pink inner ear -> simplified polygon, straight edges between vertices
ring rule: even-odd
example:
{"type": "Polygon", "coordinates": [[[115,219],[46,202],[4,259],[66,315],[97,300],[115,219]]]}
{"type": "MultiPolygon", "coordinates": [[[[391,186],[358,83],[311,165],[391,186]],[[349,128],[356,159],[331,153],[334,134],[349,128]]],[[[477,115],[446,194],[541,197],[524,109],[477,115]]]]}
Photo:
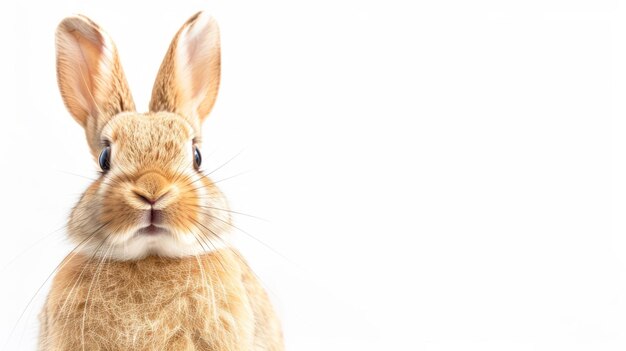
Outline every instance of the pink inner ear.
{"type": "Polygon", "coordinates": [[[201,46],[202,44],[197,37],[187,41],[187,63],[188,67],[191,71],[191,77],[193,77],[191,81],[191,96],[194,101],[201,97],[201,92],[207,88],[208,83],[208,79],[204,79],[203,77],[207,77],[206,65],[204,62],[204,58],[198,57],[204,54],[201,46]]]}
{"type": "Polygon", "coordinates": [[[92,41],[80,35],[76,32],[73,32],[79,52],[76,62],[79,68],[76,72],[80,76],[76,78],[80,80],[81,93],[89,109],[89,112],[94,116],[97,112],[97,103],[95,99],[97,94],[96,85],[96,81],[102,72],[100,72],[103,49],[101,45],[96,44],[92,41]]]}

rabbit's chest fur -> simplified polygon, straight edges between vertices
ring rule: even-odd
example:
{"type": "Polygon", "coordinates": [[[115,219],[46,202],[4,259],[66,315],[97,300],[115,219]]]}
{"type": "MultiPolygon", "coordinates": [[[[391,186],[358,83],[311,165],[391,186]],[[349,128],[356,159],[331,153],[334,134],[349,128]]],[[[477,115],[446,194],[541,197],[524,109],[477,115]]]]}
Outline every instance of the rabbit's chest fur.
{"type": "Polygon", "coordinates": [[[227,249],[201,256],[177,259],[150,258],[133,262],[100,261],[80,255],[68,259],[56,276],[52,289],[41,317],[42,327],[41,350],[255,350],[255,309],[250,300],[250,282],[245,281],[255,278],[236,252],[227,249]]]}

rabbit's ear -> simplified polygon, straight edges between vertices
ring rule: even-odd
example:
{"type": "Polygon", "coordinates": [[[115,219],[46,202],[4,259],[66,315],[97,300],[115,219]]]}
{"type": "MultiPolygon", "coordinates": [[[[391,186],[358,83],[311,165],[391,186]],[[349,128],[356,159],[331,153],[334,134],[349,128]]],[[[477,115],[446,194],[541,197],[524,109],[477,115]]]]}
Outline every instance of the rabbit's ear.
{"type": "Polygon", "coordinates": [[[102,29],[87,17],[80,15],[66,18],[59,24],[56,34],[56,58],[58,83],[65,105],[73,117],[84,127],[92,152],[97,153],[100,146],[99,134],[106,123],[112,116],[125,111],[134,111],[135,107],[114,43],[102,29]]]}
{"type": "Polygon", "coordinates": [[[174,38],[163,61],[154,85],[150,105],[150,112],[167,111],[177,113],[196,122],[201,122],[206,118],[214,104],[218,90],[220,78],[220,42],[218,25],[212,17],[200,12],[193,16],[183,25],[174,38]]]}

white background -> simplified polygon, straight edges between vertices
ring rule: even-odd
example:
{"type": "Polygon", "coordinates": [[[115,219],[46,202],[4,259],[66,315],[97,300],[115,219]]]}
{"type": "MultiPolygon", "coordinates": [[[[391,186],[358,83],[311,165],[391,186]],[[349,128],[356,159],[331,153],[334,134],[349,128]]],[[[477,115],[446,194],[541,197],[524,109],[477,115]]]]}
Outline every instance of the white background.
{"type": "Polygon", "coordinates": [[[617,1],[357,1],[337,0],[297,1],[108,1],[4,1],[1,10],[0,100],[0,339],[2,350],[34,350],[38,312],[49,286],[34,294],[70,248],[60,230],[71,207],[96,173],[81,131],[64,108],[56,84],[53,41],[55,27],[64,16],[82,12],[101,24],[116,41],[138,108],[145,109],[157,69],[174,33],[197,9],[209,9],[222,25],[223,81],[215,109],[205,125],[204,164],[213,169],[241,151],[234,160],[214,174],[216,180],[238,175],[220,183],[236,210],[261,217],[267,221],[237,217],[238,226],[270,246],[272,250],[243,234],[237,241],[268,289],[282,317],[288,350],[625,350],[626,342],[626,7],[617,1]]]}

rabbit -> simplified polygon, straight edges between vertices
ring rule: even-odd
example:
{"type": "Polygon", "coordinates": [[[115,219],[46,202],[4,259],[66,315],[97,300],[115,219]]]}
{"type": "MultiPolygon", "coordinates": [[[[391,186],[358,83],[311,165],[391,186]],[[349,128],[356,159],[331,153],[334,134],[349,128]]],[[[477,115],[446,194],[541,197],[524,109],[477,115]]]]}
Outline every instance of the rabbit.
{"type": "Polygon", "coordinates": [[[231,223],[231,213],[224,195],[200,170],[201,125],[214,105],[220,80],[220,39],[218,25],[211,16],[200,12],[190,18],[176,34],[160,67],[153,89],[148,113],[137,113],[113,40],[95,23],[83,15],[64,18],[56,30],[56,64],[58,83],[64,104],[73,117],[84,129],[90,152],[101,169],[101,174],[87,189],[71,212],[67,227],[68,237],[76,246],[60,264],[40,316],[39,350],[247,350],[284,350],[280,323],[266,293],[256,276],[237,250],[226,243],[231,223]]]}

